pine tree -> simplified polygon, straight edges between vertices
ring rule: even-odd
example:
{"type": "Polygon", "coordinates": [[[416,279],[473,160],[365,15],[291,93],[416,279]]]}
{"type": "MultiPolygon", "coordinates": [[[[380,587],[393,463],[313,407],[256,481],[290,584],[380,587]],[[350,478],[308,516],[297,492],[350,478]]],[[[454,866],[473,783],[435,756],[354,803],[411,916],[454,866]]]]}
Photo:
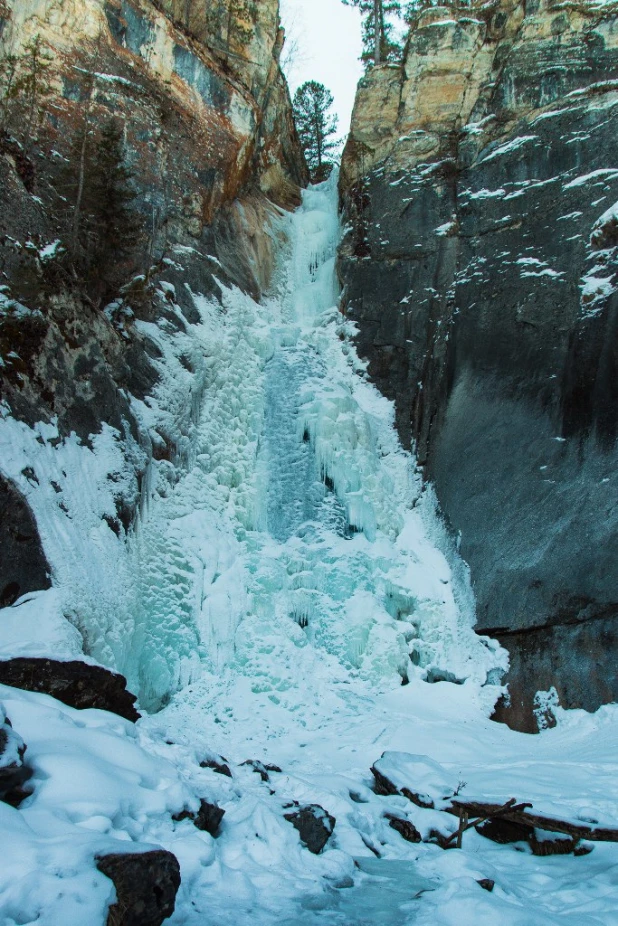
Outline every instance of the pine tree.
{"type": "Polygon", "coordinates": [[[212,33],[219,37],[224,46],[226,55],[234,54],[234,50],[239,46],[245,45],[251,40],[254,31],[253,27],[257,17],[257,0],[217,0],[208,6],[206,13],[208,22],[212,33]]]}
{"type": "Polygon", "coordinates": [[[93,160],[92,180],[88,196],[88,208],[90,219],[94,224],[93,233],[96,244],[96,261],[100,266],[109,267],[117,262],[122,263],[134,253],[141,226],[134,207],[136,194],[131,185],[132,174],[125,163],[123,130],[119,122],[112,118],[103,125],[93,160]]]}
{"type": "Polygon", "coordinates": [[[16,85],[18,75],[19,59],[16,55],[8,54],[0,60],[0,132],[4,132],[9,131],[11,126],[15,101],[18,95],[18,91],[16,85]]]}
{"type": "Polygon", "coordinates": [[[113,117],[105,123],[100,131],[96,131],[88,118],[73,138],[64,174],[58,189],[67,206],[67,224],[70,229],[67,251],[74,277],[86,284],[93,302],[97,303],[115,292],[131,270],[131,260],[141,242],[143,223],[135,208],[136,195],[131,185],[132,175],[125,162],[122,126],[113,117]]]}
{"type": "Polygon", "coordinates": [[[23,131],[27,149],[34,142],[43,118],[45,102],[52,94],[53,90],[50,83],[49,73],[53,59],[50,53],[44,47],[38,34],[26,45],[24,56],[20,57],[18,74],[13,84],[13,91],[16,98],[20,98],[23,102],[24,112],[24,127],[23,131]]]}
{"type": "Polygon", "coordinates": [[[397,0],[343,0],[344,4],[357,7],[364,17],[363,24],[363,50],[362,59],[368,65],[372,63],[377,65],[399,59],[402,51],[400,44],[395,40],[392,17],[399,17],[403,15],[402,3],[397,0]]]}
{"type": "Polygon", "coordinates": [[[327,159],[338,147],[337,142],[332,139],[336,132],[338,123],[337,116],[328,112],[334,101],[332,94],[325,86],[315,81],[310,81],[303,84],[295,93],[293,103],[294,118],[299,136],[312,177],[314,181],[325,179],[332,168],[332,162],[327,159]]]}

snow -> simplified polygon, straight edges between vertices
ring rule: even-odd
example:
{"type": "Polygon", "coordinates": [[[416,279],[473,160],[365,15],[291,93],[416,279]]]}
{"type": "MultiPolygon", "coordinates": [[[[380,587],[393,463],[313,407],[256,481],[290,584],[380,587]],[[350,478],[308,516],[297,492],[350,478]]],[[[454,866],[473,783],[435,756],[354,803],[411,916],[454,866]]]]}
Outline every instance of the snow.
{"type": "Polygon", "coordinates": [[[610,168],[602,168],[577,177],[562,186],[564,190],[575,188],[586,184],[592,182],[604,180],[615,180],[618,176],[618,170],[610,168]]]}
{"type": "Polygon", "coordinates": [[[545,262],[535,258],[520,258],[514,262],[524,268],[520,274],[522,278],[531,278],[548,277],[554,279],[558,279],[564,275],[564,272],[556,271],[548,266],[545,262]]]}
{"type": "Polygon", "coordinates": [[[39,258],[44,262],[54,259],[62,250],[60,238],[55,240],[39,250],[39,258]]]}
{"type": "Polygon", "coordinates": [[[83,652],[83,641],[77,629],[66,620],[62,611],[62,598],[57,588],[44,591],[30,593],[23,596],[13,605],[2,610],[2,632],[0,638],[0,658],[22,657],[39,658],[51,657],[62,660],[85,659],[83,652]]]}
{"type": "Polygon", "coordinates": [[[523,147],[529,143],[534,141],[538,141],[538,136],[534,135],[519,136],[512,140],[495,148],[479,162],[482,163],[487,163],[505,154],[509,154],[523,147]]]}
{"type": "Polygon", "coordinates": [[[503,187],[495,190],[483,189],[472,193],[466,190],[465,193],[469,193],[469,199],[479,199],[502,198],[506,195],[506,191],[503,187]]]}
{"type": "MultiPolygon", "coordinates": [[[[339,228],[335,177],[324,186],[309,189],[297,214],[276,220],[287,241],[273,293],[260,305],[235,289],[222,287],[222,305],[193,294],[201,321],[173,332],[170,326],[139,322],[141,334],[158,345],[160,381],[147,403],[131,398],[144,440],[178,448],[145,468],[140,514],[127,538],[110,527],[118,500],[136,497],[135,468],[146,467],[145,451],[130,436],[106,427],[87,444],[72,435],[60,441],[55,422],[30,428],[2,410],[0,441],[1,470],[22,490],[34,512],[52,570],[53,589],[25,597],[0,613],[0,656],[35,654],[74,659],[82,642],[90,658],[125,673],[148,713],[135,726],[104,711],[75,711],[45,696],[0,686],[0,701],[27,747],[26,758],[34,770],[34,793],[16,810],[0,804],[6,851],[0,877],[1,922],[72,926],[103,923],[114,890],[93,864],[96,853],[162,846],[177,854],[183,878],[171,926],[236,926],[240,923],[347,926],[498,922],[502,924],[614,923],[618,896],[618,849],[599,843],[588,857],[535,858],[526,847],[498,846],[469,831],[461,851],[407,843],[389,824],[387,814],[410,820],[426,835],[433,826],[453,829],[455,818],[413,806],[404,796],[377,796],[369,769],[383,755],[390,772],[438,799],[452,788],[491,800],[526,799],[541,812],[617,824],[616,707],[564,713],[547,692],[538,707],[557,716],[557,726],[531,738],[489,721],[508,659],[496,642],[473,634],[474,604],[466,566],[438,513],[435,497],[396,438],[393,406],[372,387],[352,344],[353,324],[338,312],[334,267],[339,228]],[[321,856],[309,854],[285,816],[293,802],[319,805],[336,818],[334,833],[321,856]],[[185,808],[195,810],[203,798],[226,810],[218,840],[171,816],[185,808]],[[243,761],[249,759],[278,765],[267,783],[243,761]],[[232,779],[199,764],[224,755],[232,779]],[[476,884],[483,877],[497,881],[492,895],[476,884]]],[[[170,309],[182,319],[171,285],[162,285],[170,309]]]]}
{"type": "Polygon", "coordinates": [[[420,756],[398,752],[385,752],[379,761],[375,763],[376,770],[383,775],[400,791],[405,788],[412,789],[424,804],[438,806],[454,796],[458,784],[452,777],[447,775],[443,767],[426,756],[420,756]]]}
{"type": "Polygon", "coordinates": [[[434,232],[438,237],[446,237],[454,231],[457,227],[457,222],[455,218],[443,224],[435,229],[434,232]]]}

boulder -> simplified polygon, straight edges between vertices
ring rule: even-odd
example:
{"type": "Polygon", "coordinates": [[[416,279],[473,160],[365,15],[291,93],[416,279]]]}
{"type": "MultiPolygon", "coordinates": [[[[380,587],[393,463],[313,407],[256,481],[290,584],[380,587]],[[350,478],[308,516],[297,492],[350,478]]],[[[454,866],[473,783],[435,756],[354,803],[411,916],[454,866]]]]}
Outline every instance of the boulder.
{"type": "Polygon", "coordinates": [[[154,850],[149,852],[132,854],[109,854],[97,858],[97,867],[105,875],[112,880],[116,889],[117,900],[110,907],[106,926],[159,926],[174,913],[176,895],[181,882],[179,863],[173,854],[165,850],[154,850]]]}
{"type": "Polygon", "coordinates": [[[191,820],[198,829],[209,833],[214,839],[218,836],[221,822],[226,812],[215,804],[213,804],[201,799],[200,808],[197,813],[186,809],[173,816],[173,821],[180,822],[187,819],[191,820]]]}
{"type": "Polygon", "coordinates": [[[400,818],[387,814],[386,817],[388,819],[390,827],[397,831],[406,841],[414,843],[419,843],[423,840],[421,834],[412,823],[408,820],[400,818]]]}
{"type": "Polygon", "coordinates": [[[20,736],[13,730],[10,722],[0,706],[0,800],[1,800],[15,807],[30,793],[23,787],[33,773],[24,763],[24,755],[27,748],[20,736]]]}
{"type": "Polygon", "coordinates": [[[282,769],[278,766],[273,764],[265,764],[257,760],[247,760],[240,764],[246,766],[250,766],[255,772],[259,774],[263,782],[270,782],[270,772],[281,773],[282,769]]]}
{"type": "Polygon", "coordinates": [[[441,808],[455,795],[458,785],[440,764],[426,756],[388,751],[375,763],[371,770],[375,779],[375,793],[382,795],[402,795],[418,806],[426,809],[441,808]]]}
{"type": "Polygon", "coordinates": [[[333,832],[336,819],[319,805],[314,804],[301,807],[294,811],[283,816],[298,830],[301,841],[313,854],[319,854],[325,846],[333,832]]]}
{"type": "Polygon", "coordinates": [[[222,756],[217,759],[213,758],[206,759],[200,762],[200,768],[208,768],[217,773],[231,778],[232,774],[228,763],[222,756]]]}
{"type": "Polygon", "coordinates": [[[21,657],[8,660],[0,660],[0,683],[35,692],[48,694],[65,704],[78,709],[94,708],[113,712],[133,722],[139,719],[140,715],[134,706],[137,697],[127,690],[125,677],[102,667],[90,665],[79,661],[58,661],[50,659],[21,657]]]}

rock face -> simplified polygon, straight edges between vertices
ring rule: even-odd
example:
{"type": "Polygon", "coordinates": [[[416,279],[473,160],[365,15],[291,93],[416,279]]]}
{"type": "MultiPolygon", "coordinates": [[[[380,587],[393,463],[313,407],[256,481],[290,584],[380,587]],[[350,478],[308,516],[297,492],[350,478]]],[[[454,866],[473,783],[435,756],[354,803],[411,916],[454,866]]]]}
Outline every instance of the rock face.
{"type": "Polygon", "coordinates": [[[591,709],[618,697],[615,663],[618,602],[618,515],[615,467],[618,344],[616,330],[618,172],[613,161],[618,99],[618,3],[557,4],[551,0],[496,0],[426,10],[413,26],[403,65],[377,67],[361,82],[340,182],[350,230],[339,253],[345,311],[359,324],[358,346],[378,387],[396,402],[397,425],[405,445],[414,445],[470,567],[478,606],[478,632],[494,635],[511,651],[510,706],[499,709],[499,716],[520,730],[535,731],[534,692],[555,687],[562,706],[591,709]]]}
{"type": "Polygon", "coordinates": [[[94,708],[113,712],[133,722],[141,716],[133,706],[137,698],[126,689],[126,679],[121,675],[100,667],[76,661],[55,661],[48,658],[19,658],[0,661],[0,683],[27,690],[47,694],[76,709],[94,708]]]}
{"type": "Polygon", "coordinates": [[[112,880],[116,889],[117,901],[110,908],[106,926],[159,926],[174,913],[176,895],[181,882],[179,863],[174,855],[166,850],[156,850],[138,854],[111,854],[99,857],[96,865],[102,873],[112,880]]]}
{"type": "Polygon", "coordinates": [[[33,515],[21,495],[11,483],[0,477],[0,608],[9,606],[25,593],[50,587],[49,568],[41,544],[33,515]]]}

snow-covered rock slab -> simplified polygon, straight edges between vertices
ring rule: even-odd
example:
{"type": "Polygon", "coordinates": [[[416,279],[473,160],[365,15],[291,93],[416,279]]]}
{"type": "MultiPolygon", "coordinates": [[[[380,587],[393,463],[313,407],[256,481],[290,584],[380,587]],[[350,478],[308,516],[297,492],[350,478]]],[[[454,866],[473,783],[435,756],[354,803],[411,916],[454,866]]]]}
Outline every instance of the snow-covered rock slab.
{"type": "Polygon", "coordinates": [[[136,721],[140,716],[134,706],[136,697],[127,690],[125,677],[104,668],[79,661],[60,661],[51,659],[21,658],[0,660],[0,683],[25,690],[49,694],[61,702],[77,709],[95,708],[112,712],[131,721],[136,721]]]}
{"type": "Polygon", "coordinates": [[[377,793],[386,795],[401,794],[420,807],[429,809],[440,808],[456,794],[458,782],[438,763],[426,756],[399,752],[385,752],[372,768],[372,772],[375,778],[377,793]]]}

